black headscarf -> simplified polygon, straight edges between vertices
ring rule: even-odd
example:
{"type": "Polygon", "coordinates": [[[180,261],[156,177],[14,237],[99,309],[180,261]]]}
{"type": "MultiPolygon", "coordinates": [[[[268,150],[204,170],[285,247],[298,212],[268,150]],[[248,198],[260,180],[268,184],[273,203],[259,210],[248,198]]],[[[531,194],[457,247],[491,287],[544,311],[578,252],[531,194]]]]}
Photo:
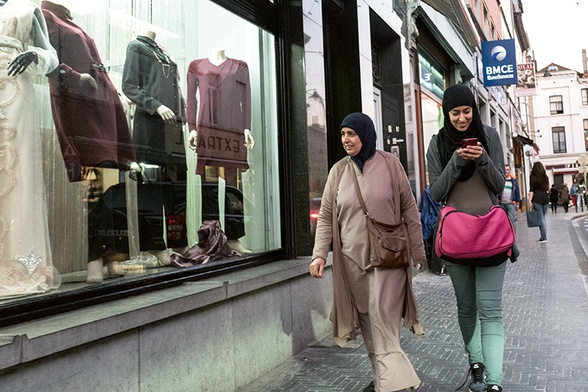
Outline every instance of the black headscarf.
{"type": "MultiPolygon", "coordinates": [[[[438,138],[438,146],[442,164],[444,168],[451,158],[456,149],[461,148],[461,143],[464,138],[477,138],[482,144],[485,150],[488,150],[487,143],[481,119],[474,96],[471,90],[468,86],[461,84],[457,84],[449,87],[445,90],[443,98],[442,107],[444,118],[444,127],[439,131],[438,138]],[[453,125],[450,120],[449,112],[453,109],[460,106],[468,106],[472,108],[473,114],[473,119],[468,129],[464,132],[457,130],[453,125]]],[[[470,161],[462,170],[458,180],[464,181],[470,178],[473,174],[475,170],[475,163],[470,161]]]]}
{"type": "Polygon", "coordinates": [[[363,172],[364,163],[376,153],[376,133],[374,124],[370,117],[363,113],[356,112],[348,115],[344,118],[339,128],[347,127],[353,129],[360,139],[362,143],[362,147],[359,153],[351,158],[358,166],[361,172],[363,172]]]}

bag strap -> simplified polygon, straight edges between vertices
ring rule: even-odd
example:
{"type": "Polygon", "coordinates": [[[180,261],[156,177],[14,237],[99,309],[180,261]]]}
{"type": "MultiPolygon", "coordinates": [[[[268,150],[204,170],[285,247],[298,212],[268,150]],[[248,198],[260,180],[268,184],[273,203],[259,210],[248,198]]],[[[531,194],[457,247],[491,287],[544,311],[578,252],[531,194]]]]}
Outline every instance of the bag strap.
{"type": "MultiPolygon", "coordinates": [[[[396,192],[397,189],[393,175],[393,171],[390,163],[383,153],[378,150],[377,151],[384,159],[387,165],[391,180],[392,188],[395,198],[394,203],[397,218],[402,222],[403,220],[400,214],[400,202],[399,197],[395,196],[399,196],[399,192],[396,192]]],[[[355,169],[352,168],[353,172],[353,179],[356,192],[363,211],[366,216],[377,222],[379,222],[371,217],[368,211],[361,193],[359,186],[355,169]]],[[[352,162],[349,158],[348,162],[350,163],[352,162]]]]}
{"type": "Polygon", "coordinates": [[[368,212],[363,198],[359,186],[356,173],[354,169],[352,167],[353,173],[353,179],[356,192],[357,195],[362,208],[364,213],[367,217],[370,217],[369,212],[368,212]]]}

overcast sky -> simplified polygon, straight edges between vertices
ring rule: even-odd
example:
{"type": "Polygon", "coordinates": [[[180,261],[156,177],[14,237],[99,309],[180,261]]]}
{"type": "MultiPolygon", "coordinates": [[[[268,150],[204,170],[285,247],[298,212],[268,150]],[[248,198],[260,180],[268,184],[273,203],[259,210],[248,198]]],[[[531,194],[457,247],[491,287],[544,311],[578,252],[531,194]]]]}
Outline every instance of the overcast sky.
{"type": "Polygon", "coordinates": [[[542,69],[552,62],[579,72],[583,72],[582,57],[582,49],[588,49],[588,0],[523,0],[523,22],[529,38],[531,49],[534,51],[538,69],[542,69]]]}

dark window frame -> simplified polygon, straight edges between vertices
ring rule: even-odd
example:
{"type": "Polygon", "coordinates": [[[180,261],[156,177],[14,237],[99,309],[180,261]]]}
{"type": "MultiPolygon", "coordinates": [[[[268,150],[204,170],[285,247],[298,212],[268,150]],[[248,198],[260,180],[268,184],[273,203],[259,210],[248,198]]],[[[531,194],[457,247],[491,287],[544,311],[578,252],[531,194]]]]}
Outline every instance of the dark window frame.
{"type": "Polygon", "coordinates": [[[582,106],[588,106],[588,88],[583,88],[585,89],[581,89],[581,92],[582,106]]]}
{"type": "Polygon", "coordinates": [[[552,127],[552,138],[553,150],[554,154],[565,153],[567,152],[567,147],[565,131],[565,127],[552,127]]]}
{"type": "Polygon", "coordinates": [[[563,100],[563,96],[561,95],[553,95],[549,97],[550,109],[550,111],[551,115],[562,114],[564,114],[563,100]]]}
{"type": "Polygon", "coordinates": [[[588,151],[588,119],[583,119],[584,136],[585,150],[586,151],[588,151]]]}

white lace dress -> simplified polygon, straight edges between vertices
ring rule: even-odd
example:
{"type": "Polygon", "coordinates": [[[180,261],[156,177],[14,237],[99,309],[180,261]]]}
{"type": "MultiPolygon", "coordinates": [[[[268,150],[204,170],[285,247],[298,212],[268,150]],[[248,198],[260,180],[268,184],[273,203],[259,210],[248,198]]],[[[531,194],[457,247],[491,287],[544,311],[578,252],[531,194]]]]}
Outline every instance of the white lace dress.
{"type": "Polygon", "coordinates": [[[60,285],[60,278],[52,263],[48,229],[43,173],[42,140],[35,101],[35,92],[31,75],[44,75],[57,66],[57,54],[49,43],[46,26],[40,9],[33,3],[27,0],[8,0],[0,8],[0,298],[45,292],[60,285]],[[38,62],[32,64],[19,76],[7,76],[7,65],[19,54],[25,51],[33,51],[37,54],[38,62]]]}

